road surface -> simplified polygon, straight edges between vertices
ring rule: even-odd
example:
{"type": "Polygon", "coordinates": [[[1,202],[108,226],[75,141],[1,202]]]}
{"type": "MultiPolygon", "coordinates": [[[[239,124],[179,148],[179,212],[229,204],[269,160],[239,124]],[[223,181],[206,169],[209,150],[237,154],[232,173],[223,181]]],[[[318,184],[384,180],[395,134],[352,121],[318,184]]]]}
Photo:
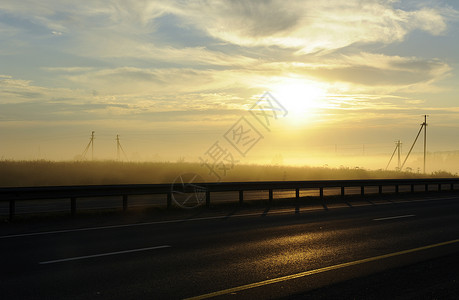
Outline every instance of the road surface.
{"type": "Polygon", "coordinates": [[[160,215],[123,218],[119,216],[49,220],[0,224],[0,299],[203,299],[210,298],[227,299],[298,299],[309,297],[316,299],[338,298],[343,299],[362,299],[417,298],[436,293],[442,298],[453,299],[458,297],[457,281],[459,277],[454,270],[459,266],[459,196],[450,194],[415,198],[405,202],[401,195],[392,201],[373,203],[365,206],[349,205],[332,207],[328,210],[297,207],[247,208],[220,210],[205,209],[186,213],[164,212],[160,215]]]}

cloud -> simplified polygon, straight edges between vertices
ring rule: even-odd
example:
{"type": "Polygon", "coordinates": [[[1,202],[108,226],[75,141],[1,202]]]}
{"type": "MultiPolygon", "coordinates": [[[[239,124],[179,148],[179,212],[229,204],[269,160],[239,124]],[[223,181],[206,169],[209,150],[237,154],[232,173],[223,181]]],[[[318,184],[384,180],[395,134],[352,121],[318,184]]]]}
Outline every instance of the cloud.
{"type": "Polygon", "coordinates": [[[0,95],[1,103],[14,103],[30,101],[34,99],[40,98],[43,94],[44,89],[42,88],[31,86],[29,80],[14,79],[12,76],[0,75],[0,95]]]}
{"type": "MultiPolygon", "coordinates": [[[[128,4],[120,0],[83,2],[47,0],[39,3],[25,0],[20,2],[7,1],[0,4],[0,11],[21,20],[27,20],[46,29],[42,33],[66,36],[51,50],[116,64],[120,67],[132,65],[138,66],[138,60],[144,61],[147,69],[156,65],[188,68],[219,67],[254,69],[268,61],[282,62],[286,55],[291,57],[296,52],[299,63],[304,62],[305,54],[321,51],[325,53],[357,43],[389,43],[403,40],[408,33],[416,29],[424,30],[432,34],[442,34],[446,29],[446,23],[453,10],[446,7],[440,8],[433,7],[410,10],[396,9],[394,1],[363,1],[352,0],[339,3],[332,1],[282,1],[278,0],[260,1],[244,1],[240,0],[226,1],[133,1],[128,4]],[[195,28],[189,32],[199,40],[201,36],[197,31],[203,32],[216,40],[244,47],[239,48],[211,45],[208,40],[200,46],[180,47],[170,45],[160,39],[156,32],[163,16],[174,15],[178,27],[195,28]],[[290,49],[283,55],[281,50],[268,55],[261,46],[270,46],[290,49]]],[[[351,70],[346,65],[343,70],[337,70],[336,74],[350,71],[350,78],[361,79],[363,74],[371,74],[363,79],[378,78],[371,66],[360,66],[351,70]]],[[[388,80],[392,75],[387,73],[381,81],[388,80]]],[[[37,40],[24,38],[25,43],[37,40]]],[[[328,72],[326,67],[321,73],[328,72]]]]}
{"type": "Polygon", "coordinates": [[[42,69],[50,72],[65,73],[78,73],[91,71],[95,69],[94,67],[43,67],[42,69]]]}
{"type": "Polygon", "coordinates": [[[313,70],[311,74],[328,81],[340,81],[349,82],[360,85],[377,86],[403,86],[440,79],[448,73],[452,69],[447,64],[439,60],[433,59],[421,59],[413,57],[405,57],[380,55],[376,54],[363,53],[360,55],[344,56],[336,64],[329,67],[320,67],[313,70]]]}
{"type": "Polygon", "coordinates": [[[266,74],[266,81],[271,81],[269,77],[281,78],[294,76],[316,81],[327,82],[331,85],[342,86],[341,91],[351,90],[367,93],[372,92],[377,94],[401,91],[417,90],[426,92],[439,90],[434,84],[451,75],[452,67],[440,59],[428,59],[416,57],[405,57],[364,52],[352,54],[335,54],[301,57],[303,60],[285,62],[261,63],[255,70],[266,74]]]}
{"type": "Polygon", "coordinates": [[[4,75],[0,75],[0,104],[15,104],[35,102],[48,103],[60,101],[66,101],[74,103],[81,103],[87,100],[89,94],[81,90],[62,88],[54,88],[37,85],[30,80],[25,80],[12,77],[14,76],[4,75]]]}
{"type": "Polygon", "coordinates": [[[66,79],[89,90],[96,90],[101,93],[107,95],[113,95],[131,97],[154,95],[165,97],[172,97],[189,93],[219,93],[225,91],[232,90],[236,97],[246,96],[247,89],[253,88],[251,82],[255,80],[258,75],[246,70],[234,69],[225,70],[205,69],[181,68],[162,68],[164,69],[153,68],[120,67],[122,68],[99,69],[87,72],[64,75],[66,79]]]}
{"type": "Polygon", "coordinates": [[[162,2],[156,1],[143,1],[143,0],[127,2],[122,0],[96,0],[89,2],[77,2],[69,0],[44,0],[39,3],[33,0],[25,0],[18,2],[9,0],[0,2],[0,10],[11,15],[20,16],[26,16],[30,17],[31,21],[55,30],[64,31],[94,27],[94,29],[106,27],[132,29],[135,25],[145,28],[151,20],[163,14],[164,11],[162,2]]]}
{"type": "MultiPolygon", "coordinates": [[[[119,0],[84,2],[44,0],[39,2],[24,0],[19,3],[15,1],[3,1],[0,5],[0,11],[21,20],[30,20],[29,22],[45,29],[42,34],[64,35],[70,38],[62,45],[64,50],[79,55],[91,55],[99,57],[125,57],[156,58],[160,60],[172,60],[221,65],[233,65],[239,62],[253,63],[253,59],[239,55],[233,56],[214,50],[208,50],[205,46],[177,48],[164,44],[155,33],[163,15],[175,15],[179,26],[194,28],[217,40],[245,47],[272,46],[294,49],[298,53],[328,52],[357,43],[389,43],[402,41],[410,31],[418,29],[434,35],[442,34],[446,31],[448,18],[456,11],[447,7],[428,7],[411,10],[403,10],[395,7],[396,2],[392,1],[370,0],[366,1],[354,0],[344,1],[297,1],[289,0],[245,1],[241,0],[183,1],[133,1],[127,2],[119,0]]],[[[196,39],[200,37],[196,32],[196,39]]]]}
{"type": "Polygon", "coordinates": [[[143,60],[148,61],[150,65],[155,62],[168,63],[171,65],[185,65],[186,67],[207,65],[208,66],[220,66],[237,67],[254,65],[257,61],[256,59],[239,54],[227,54],[220,51],[206,49],[206,46],[177,48],[170,46],[157,46],[152,43],[125,37],[108,35],[102,38],[95,35],[84,38],[91,43],[80,43],[80,46],[76,46],[73,50],[69,49],[68,52],[78,55],[92,57],[97,57],[104,60],[112,60],[115,58],[143,60]]]}
{"type": "Polygon", "coordinates": [[[338,49],[356,43],[390,43],[403,40],[408,33],[416,29],[423,30],[435,35],[444,33],[446,29],[446,22],[448,9],[424,8],[410,11],[394,8],[394,1],[366,1],[352,0],[339,2],[335,1],[283,1],[279,0],[263,1],[213,1],[191,1],[183,3],[173,8],[173,12],[182,16],[190,26],[194,26],[206,32],[213,37],[233,44],[247,46],[275,46],[298,49],[300,53],[311,53],[338,49]]]}
{"type": "MultiPolygon", "coordinates": [[[[83,120],[110,119],[121,116],[126,119],[136,118],[143,115],[147,118],[166,120],[173,122],[176,115],[175,121],[192,119],[198,115],[202,117],[206,114],[208,118],[223,119],[229,115],[234,115],[236,111],[241,111],[248,100],[223,91],[203,92],[206,87],[196,83],[196,78],[204,76],[204,72],[199,76],[195,76],[195,71],[169,70],[162,72],[132,68],[122,68],[93,71],[82,74],[71,73],[73,77],[83,81],[91,81],[103,92],[97,93],[87,90],[42,87],[27,80],[16,79],[10,76],[0,74],[0,122],[11,121],[11,118],[26,120],[46,120],[47,118],[55,120],[64,118],[79,119],[83,120]],[[121,85],[120,94],[109,87],[113,85],[121,85]],[[164,81],[170,81],[173,77],[178,81],[169,85],[163,85],[164,81]],[[125,86],[134,85],[134,91],[127,93],[125,86]],[[184,86],[181,82],[186,79],[191,75],[189,85],[184,86]],[[167,118],[157,118],[162,113],[167,114],[167,118]]],[[[213,84],[210,79],[212,74],[208,74],[205,80],[213,84]]]]}

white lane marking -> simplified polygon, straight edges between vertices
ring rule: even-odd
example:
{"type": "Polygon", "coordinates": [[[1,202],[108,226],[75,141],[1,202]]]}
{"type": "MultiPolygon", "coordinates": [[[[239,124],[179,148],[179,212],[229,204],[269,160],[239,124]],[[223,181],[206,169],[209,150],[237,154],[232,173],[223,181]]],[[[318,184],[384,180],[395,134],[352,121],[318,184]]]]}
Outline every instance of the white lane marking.
{"type": "Polygon", "coordinates": [[[330,266],[298,273],[281,277],[279,277],[262,281],[235,287],[205,294],[193,297],[187,298],[184,300],[198,300],[211,298],[239,292],[250,289],[278,283],[322,273],[347,267],[366,263],[388,258],[412,253],[438,247],[459,243],[459,239],[444,242],[396,252],[391,253],[348,262],[330,266]]]}
{"type": "Polygon", "coordinates": [[[129,227],[140,226],[160,224],[175,223],[190,221],[193,221],[209,219],[224,218],[219,216],[217,217],[200,218],[190,219],[183,219],[163,221],[146,222],[140,223],[125,224],[94,227],[80,228],[74,229],[60,230],[40,232],[30,233],[18,234],[12,235],[0,236],[0,239],[17,237],[21,237],[41,235],[45,235],[63,233],[86,231],[109,229],[129,227]]]}
{"type": "MultiPolygon", "coordinates": [[[[256,213],[238,214],[228,216],[228,215],[208,217],[195,218],[189,219],[180,219],[163,221],[159,221],[138,223],[128,224],[114,225],[95,227],[82,228],[62,230],[40,232],[19,234],[11,235],[0,236],[0,239],[12,238],[17,237],[22,237],[53,234],[86,231],[110,229],[139,226],[152,225],[187,222],[218,219],[222,219],[234,217],[238,217],[259,216],[263,214],[261,211],[256,213]]],[[[296,212],[293,208],[292,210],[271,211],[267,214],[282,214],[296,212]]],[[[318,208],[316,209],[303,209],[301,210],[316,211],[320,211],[324,208],[318,208]]]]}
{"type": "Polygon", "coordinates": [[[164,246],[159,246],[143,248],[135,249],[120,251],[106,253],[91,255],[82,256],[63,259],[51,260],[49,261],[39,262],[39,264],[48,264],[64,262],[78,260],[91,258],[107,256],[122,254],[129,253],[145,251],[152,250],[167,248],[168,248],[172,247],[169,245],[162,245],[164,246]]]}
{"type": "MultiPolygon", "coordinates": [[[[235,217],[246,217],[263,215],[263,212],[258,212],[256,213],[239,214],[208,217],[185,219],[181,219],[162,221],[158,221],[138,223],[92,227],[72,229],[28,233],[8,235],[0,236],[0,239],[5,239],[9,238],[33,236],[54,234],[96,230],[111,229],[139,226],[154,225],[186,222],[219,219],[223,219],[235,217]]],[[[446,197],[444,198],[435,198],[412,200],[407,200],[392,202],[374,203],[375,205],[372,204],[352,205],[357,207],[385,205],[418,202],[425,202],[443,200],[447,200],[458,199],[458,197],[446,197]]],[[[289,210],[268,211],[267,215],[274,214],[283,214],[295,212],[295,209],[289,210]]],[[[306,208],[302,207],[299,211],[323,211],[323,207],[322,206],[315,208],[306,208]]],[[[333,209],[333,206],[329,206],[329,209],[333,209]]],[[[349,206],[343,206],[343,208],[347,208],[349,206]]]]}
{"type": "Polygon", "coordinates": [[[389,220],[405,218],[413,217],[416,215],[410,214],[408,215],[394,216],[390,217],[386,217],[373,219],[373,221],[378,221],[389,220]]]}

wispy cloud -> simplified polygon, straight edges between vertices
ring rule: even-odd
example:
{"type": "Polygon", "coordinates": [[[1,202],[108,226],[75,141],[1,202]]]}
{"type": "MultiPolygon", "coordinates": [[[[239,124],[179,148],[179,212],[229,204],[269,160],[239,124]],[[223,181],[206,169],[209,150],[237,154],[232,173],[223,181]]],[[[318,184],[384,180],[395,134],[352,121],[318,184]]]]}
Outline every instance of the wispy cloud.
{"type": "Polygon", "coordinates": [[[448,9],[424,8],[408,11],[401,10],[394,7],[394,1],[360,1],[354,0],[342,2],[330,1],[273,1],[256,2],[238,1],[191,1],[175,7],[172,11],[183,16],[189,24],[205,31],[212,36],[221,40],[239,45],[252,46],[260,45],[269,46],[289,47],[298,49],[300,53],[310,53],[337,49],[356,43],[388,43],[402,41],[408,33],[416,29],[420,29],[435,35],[442,34],[446,29],[446,21],[448,9]],[[196,18],[197,15],[207,16],[202,18],[196,18]]]}
{"type": "Polygon", "coordinates": [[[427,59],[412,57],[389,56],[380,54],[364,53],[352,55],[345,55],[338,57],[340,58],[330,60],[328,66],[320,66],[312,70],[311,75],[327,80],[349,82],[358,85],[365,85],[374,88],[380,86],[394,87],[395,89],[420,83],[438,81],[445,77],[451,71],[451,67],[446,63],[438,59],[427,59]]]}
{"type": "Polygon", "coordinates": [[[96,69],[93,67],[43,67],[42,69],[50,72],[65,73],[79,73],[88,72],[96,69]]]}

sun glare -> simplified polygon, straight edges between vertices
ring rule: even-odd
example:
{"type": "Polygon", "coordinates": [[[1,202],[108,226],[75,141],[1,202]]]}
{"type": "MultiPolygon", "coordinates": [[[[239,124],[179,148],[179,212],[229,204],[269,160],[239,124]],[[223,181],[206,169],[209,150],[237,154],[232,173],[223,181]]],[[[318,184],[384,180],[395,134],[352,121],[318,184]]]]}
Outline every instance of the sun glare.
{"type": "Polygon", "coordinates": [[[319,109],[324,107],[324,99],[326,95],[326,90],[318,83],[309,80],[291,79],[287,79],[280,83],[275,85],[272,91],[273,96],[288,110],[288,114],[287,118],[291,120],[295,123],[303,123],[315,117],[315,114],[319,109]]]}

